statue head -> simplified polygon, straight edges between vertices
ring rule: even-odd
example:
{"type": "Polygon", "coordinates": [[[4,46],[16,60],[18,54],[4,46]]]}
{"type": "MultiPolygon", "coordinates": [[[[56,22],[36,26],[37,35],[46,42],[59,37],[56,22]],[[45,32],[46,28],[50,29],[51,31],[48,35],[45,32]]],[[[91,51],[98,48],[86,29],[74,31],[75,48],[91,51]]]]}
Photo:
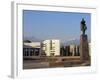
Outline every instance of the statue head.
{"type": "Polygon", "coordinates": [[[85,24],[85,21],[83,17],[81,23],[81,24],[85,24]]]}

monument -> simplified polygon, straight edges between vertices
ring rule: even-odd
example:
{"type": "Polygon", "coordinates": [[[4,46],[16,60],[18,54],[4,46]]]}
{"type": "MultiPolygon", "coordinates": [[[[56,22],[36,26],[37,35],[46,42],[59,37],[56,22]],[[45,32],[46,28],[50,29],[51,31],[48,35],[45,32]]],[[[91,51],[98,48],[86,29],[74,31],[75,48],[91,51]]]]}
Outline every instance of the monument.
{"type": "Polygon", "coordinates": [[[80,39],[80,58],[82,62],[88,61],[90,59],[89,56],[89,50],[88,41],[88,37],[86,33],[85,32],[87,29],[87,27],[84,19],[82,19],[82,21],[80,23],[81,32],[80,39]]]}

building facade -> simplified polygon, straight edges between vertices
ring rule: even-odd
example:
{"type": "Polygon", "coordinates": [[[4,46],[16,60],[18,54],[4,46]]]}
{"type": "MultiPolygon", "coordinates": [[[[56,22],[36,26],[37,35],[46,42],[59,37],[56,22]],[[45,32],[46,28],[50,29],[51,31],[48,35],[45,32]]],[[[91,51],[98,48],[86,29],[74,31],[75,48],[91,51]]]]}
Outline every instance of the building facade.
{"type": "Polygon", "coordinates": [[[80,55],[79,52],[80,54],[79,49],[79,45],[68,45],[66,46],[62,46],[60,49],[60,55],[63,56],[79,56],[80,55]]]}
{"type": "Polygon", "coordinates": [[[79,46],[80,45],[70,45],[70,55],[73,56],[79,56],[80,55],[79,46]]]}
{"type": "Polygon", "coordinates": [[[60,40],[56,40],[54,39],[52,40],[46,40],[42,42],[42,53],[45,54],[47,55],[45,56],[59,56],[60,54],[60,40]]]}
{"type": "Polygon", "coordinates": [[[40,42],[24,42],[23,45],[23,56],[37,56],[41,55],[41,46],[40,42]]]}
{"type": "Polygon", "coordinates": [[[60,51],[60,55],[63,56],[70,56],[70,53],[69,55],[70,51],[70,47],[68,46],[61,46],[60,51]]]}
{"type": "Polygon", "coordinates": [[[89,56],[91,56],[91,43],[88,44],[89,48],[89,56]]]}

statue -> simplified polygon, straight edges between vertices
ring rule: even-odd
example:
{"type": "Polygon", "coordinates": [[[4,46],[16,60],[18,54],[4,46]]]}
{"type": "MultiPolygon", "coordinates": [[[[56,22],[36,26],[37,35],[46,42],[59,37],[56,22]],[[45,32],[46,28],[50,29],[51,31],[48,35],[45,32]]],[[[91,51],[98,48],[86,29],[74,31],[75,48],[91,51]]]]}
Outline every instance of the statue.
{"type": "Polygon", "coordinates": [[[82,18],[81,25],[82,36],[83,35],[85,35],[85,32],[87,29],[84,18],[82,18]]]}
{"type": "Polygon", "coordinates": [[[87,29],[86,24],[84,19],[84,17],[80,23],[80,26],[82,34],[80,36],[80,58],[82,62],[85,62],[86,60],[86,62],[90,60],[89,53],[88,39],[87,33],[86,35],[85,32],[87,29]]]}

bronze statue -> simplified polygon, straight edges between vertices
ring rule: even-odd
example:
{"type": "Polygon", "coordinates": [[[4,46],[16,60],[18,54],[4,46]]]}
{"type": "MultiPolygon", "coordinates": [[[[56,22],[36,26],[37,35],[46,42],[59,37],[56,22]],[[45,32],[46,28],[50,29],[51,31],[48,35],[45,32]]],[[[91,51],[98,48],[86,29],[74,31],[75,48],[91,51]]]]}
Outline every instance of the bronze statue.
{"type": "Polygon", "coordinates": [[[83,35],[85,35],[85,31],[87,30],[87,26],[86,26],[84,18],[82,18],[81,25],[82,36],[83,35]]]}

